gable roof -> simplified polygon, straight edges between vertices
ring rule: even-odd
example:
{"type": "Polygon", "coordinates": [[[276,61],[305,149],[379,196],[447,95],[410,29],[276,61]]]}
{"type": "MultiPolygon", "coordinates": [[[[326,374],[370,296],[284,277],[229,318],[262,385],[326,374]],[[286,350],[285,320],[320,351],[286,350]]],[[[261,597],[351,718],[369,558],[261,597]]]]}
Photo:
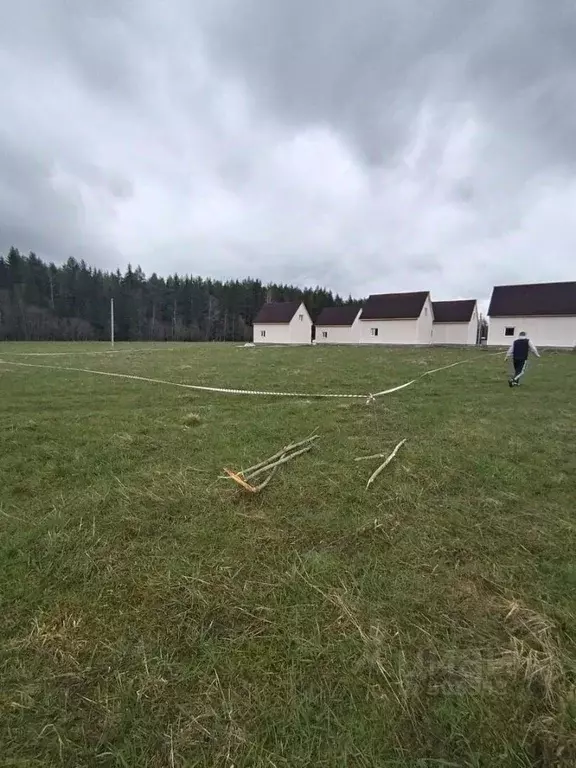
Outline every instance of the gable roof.
{"type": "Polygon", "coordinates": [[[316,325],[321,326],[352,326],[360,310],[360,306],[356,305],[345,305],[347,306],[328,307],[323,309],[316,320],[316,325]]]}
{"type": "Polygon", "coordinates": [[[273,302],[264,304],[255,319],[253,324],[289,324],[292,320],[302,303],[301,301],[291,301],[289,302],[273,302]]]}
{"type": "Polygon", "coordinates": [[[434,318],[434,322],[441,323],[469,323],[472,317],[477,303],[473,298],[469,300],[460,300],[432,302],[434,318]]]}
{"type": "Polygon", "coordinates": [[[567,316],[576,315],[576,282],[557,282],[536,284],[499,286],[494,287],[488,312],[490,317],[549,316],[567,316]]]}
{"type": "Polygon", "coordinates": [[[422,292],[399,293],[393,294],[378,294],[369,296],[361,315],[361,320],[409,319],[417,319],[421,313],[427,298],[430,292],[422,292]]]}

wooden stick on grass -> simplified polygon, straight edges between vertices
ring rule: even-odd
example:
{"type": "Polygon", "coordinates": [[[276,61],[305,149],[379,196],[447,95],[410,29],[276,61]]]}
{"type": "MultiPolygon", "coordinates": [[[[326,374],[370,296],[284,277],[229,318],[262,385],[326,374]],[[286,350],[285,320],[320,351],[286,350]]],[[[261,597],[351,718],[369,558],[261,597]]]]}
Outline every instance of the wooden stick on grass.
{"type": "Polygon", "coordinates": [[[276,465],[264,482],[257,486],[253,486],[245,481],[240,475],[224,468],[224,470],[228,476],[236,482],[243,488],[249,492],[255,494],[261,492],[268,484],[278,470],[279,465],[276,465]]]}
{"type": "Polygon", "coordinates": [[[405,438],[396,446],[392,452],[382,464],[376,469],[367,482],[366,489],[371,485],[381,472],[392,460],[394,458],[401,447],[406,441],[407,439],[405,438]]]}
{"type": "Polygon", "coordinates": [[[384,458],[388,455],[383,453],[377,453],[379,454],[375,454],[368,456],[363,456],[355,458],[356,463],[357,462],[366,460],[370,460],[378,458],[384,458]]]}
{"type": "Polygon", "coordinates": [[[272,470],[268,477],[259,485],[255,487],[255,492],[258,493],[262,491],[268,484],[274,476],[278,470],[280,465],[278,463],[272,470]]]}
{"type": "Polygon", "coordinates": [[[228,477],[234,480],[242,487],[246,490],[252,493],[258,493],[266,487],[276,473],[280,466],[296,456],[304,453],[310,450],[312,446],[310,445],[297,452],[289,455],[284,455],[277,461],[273,464],[261,468],[250,476],[251,481],[257,475],[259,475],[271,469],[269,476],[259,485],[254,486],[239,474],[233,472],[227,469],[224,469],[228,477]]]}
{"type": "Polygon", "coordinates": [[[266,487],[276,473],[280,466],[293,458],[311,450],[313,443],[319,436],[315,434],[303,440],[289,445],[282,449],[272,456],[248,469],[237,473],[224,467],[224,478],[230,478],[247,491],[251,493],[258,493],[266,487]],[[266,479],[259,485],[256,486],[247,480],[253,481],[254,478],[268,472],[270,473],[266,479]],[[293,450],[296,448],[301,448],[298,450],[293,450]]]}
{"type": "MultiPolygon", "coordinates": [[[[305,444],[311,443],[318,438],[318,435],[314,435],[302,441],[288,445],[273,455],[245,470],[241,470],[236,474],[240,477],[247,479],[249,477],[253,476],[254,472],[258,471],[261,469],[267,469],[274,465],[275,460],[283,457],[293,449],[305,444]]],[[[222,475],[217,479],[226,479],[230,477],[229,470],[225,470],[227,475],[222,475]]]]}
{"type": "Polygon", "coordinates": [[[245,481],[243,477],[236,473],[226,468],[223,470],[226,474],[226,476],[232,479],[242,487],[246,490],[252,493],[256,493],[256,488],[251,485],[245,481]]]}
{"type": "Polygon", "coordinates": [[[306,446],[298,451],[283,456],[275,462],[267,465],[257,470],[250,473],[247,478],[244,473],[244,478],[252,480],[259,475],[285,463],[293,458],[311,450],[312,446],[311,444],[306,446]]]}
{"type": "Polygon", "coordinates": [[[240,472],[239,474],[246,478],[253,475],[254,472],[259,470],[262,468],[270,466],[276,459],[280,458],[291,451],[315,440],[318,439],[318,435],[312,435],[304,440],[288,445],[273,455],[255,465],[252,466],[240,472]]]}

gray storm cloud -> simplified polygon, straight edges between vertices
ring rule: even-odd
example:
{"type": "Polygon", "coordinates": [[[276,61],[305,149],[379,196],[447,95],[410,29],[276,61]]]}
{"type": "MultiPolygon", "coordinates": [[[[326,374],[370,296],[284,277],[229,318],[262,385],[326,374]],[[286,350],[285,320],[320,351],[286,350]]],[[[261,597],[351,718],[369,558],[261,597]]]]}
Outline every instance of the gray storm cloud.
{"type": "Polygon", "coordinates": [[[343,293],[430,288],[438,299],[469,295],[485,298],[495,282],[572,278],[576,237],[570,224],[576,200],[575,165],[576,11],[569,1],[509,0],[466,3],[444,0],[392,2],[381,0],[295,0],[195,1],[126,0],[114,4],[26,0],[4,7],[0,27],[1,101],[4,115],[0,129],[0,251],[13,244],[58,261],[73,255],[108,269],[139,262],[146,271],[173,271],[325,284],[343,293]]]}

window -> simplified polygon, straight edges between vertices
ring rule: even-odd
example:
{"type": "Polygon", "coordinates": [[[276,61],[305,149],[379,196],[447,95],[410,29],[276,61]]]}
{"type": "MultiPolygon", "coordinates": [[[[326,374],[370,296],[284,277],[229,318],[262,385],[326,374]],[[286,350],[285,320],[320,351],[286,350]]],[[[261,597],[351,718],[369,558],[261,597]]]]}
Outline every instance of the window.
{"type": "Polygon", "coordinates": [[[376,337],[378,336],[378,328],[371,328],[370,330],[371,336],[376,337]]]}
{"type": "Polygon", "coordinates": [[[324,338],[328,338],[328,333],[327,331],[323,331],[322,333],[322,337],[324,338]]]}
{"type": "Polygon", "coordinates": [[[515,327],[506,327],[505,330],[505,336],[509,337],[514,336],[515,327]]]}
{"type": "Polygon", "coordinates": [[[426,306],[424,312],[425,312],[425,316],[429,315],[428,314],[428,309],[426,306]]]}
{"type": "Polygon", "coordinates": [[[303,314],[300,314],[299,317],[299,321],[302,322],[304,318],[303,314]]]}
{"type": "Polygon", "coordinates": [[[260,335],[262,338],[266,337],[266,331],[264,330],[263,329],[260,333],[260,335]]]}

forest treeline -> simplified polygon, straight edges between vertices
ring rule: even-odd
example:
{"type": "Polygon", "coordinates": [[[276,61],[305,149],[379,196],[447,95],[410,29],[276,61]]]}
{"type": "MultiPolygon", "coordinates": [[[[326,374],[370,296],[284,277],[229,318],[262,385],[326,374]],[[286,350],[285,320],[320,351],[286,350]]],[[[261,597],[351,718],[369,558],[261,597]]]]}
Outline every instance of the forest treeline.
{"type": "Polygon", "coordinates": [[[147,277],[140,268],[128,267],[125,273],[101,271],[71,257],[62,266],[45,262],[32,252],[26,255],[13,246],[5,257],[0,254],[0,340],[106,340],[110,338],[110,299],[114,298],[116,339],[127,341],[240,341],[252,339],[252,322],[265,300],[288,300],[303,299],[314,318],[325,307],[352,302],[319,287],[303,290],[294,286],[275,284],[265,285],[258,279],[220,281],[198,277],[173,275],[165,278],[154,273],[147,277]]]}

